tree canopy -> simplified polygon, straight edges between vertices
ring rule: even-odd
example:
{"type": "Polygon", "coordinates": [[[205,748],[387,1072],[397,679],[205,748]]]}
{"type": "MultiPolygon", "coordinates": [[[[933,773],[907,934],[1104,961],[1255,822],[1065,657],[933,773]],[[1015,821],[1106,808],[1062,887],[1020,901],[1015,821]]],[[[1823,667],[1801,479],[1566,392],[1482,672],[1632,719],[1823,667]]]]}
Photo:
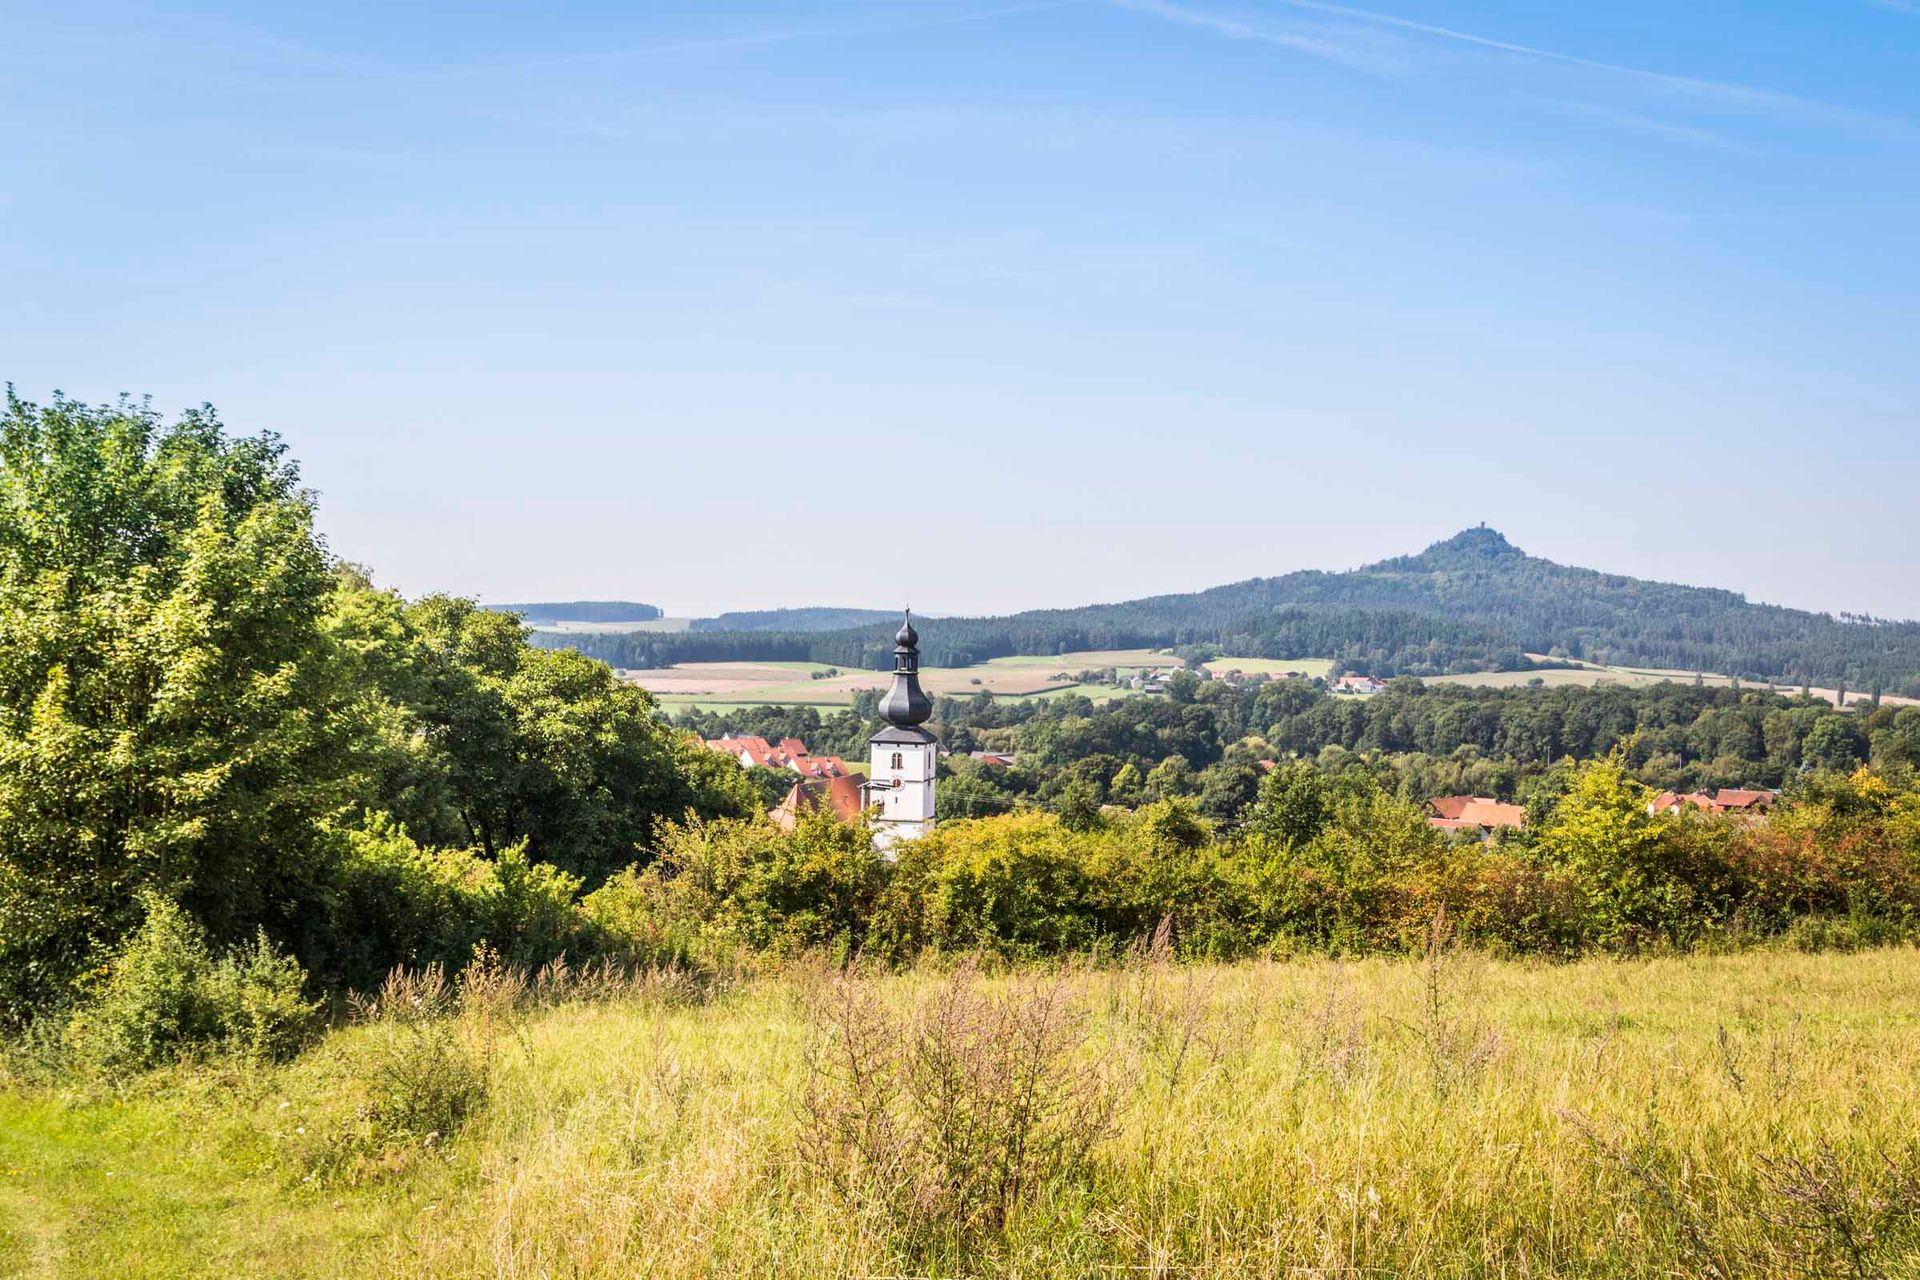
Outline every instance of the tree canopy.
{"type": "Polygon", "coordinates": [[[313,498],[277,436],[230,437],[209,408],[166,422],[146,404],[28,403],[9,393],[0,430],[0,1019],[14,1020],[65,995],[141,917],[150,894],[178,904],[216,939],[242,939],[258,928],[312,947],[353,863],[344,835],[375,815],[392,815],[423,848],[472,848],[485,860],[516,850],[593,882],[647,854],[660,820],[747,813],[757,803],[744,777],[660,721],[646,692],[619,684],[603,663],[529,646],[520,621],[447,596],[409,603],[332,560],[313,526],[313,498]]]}

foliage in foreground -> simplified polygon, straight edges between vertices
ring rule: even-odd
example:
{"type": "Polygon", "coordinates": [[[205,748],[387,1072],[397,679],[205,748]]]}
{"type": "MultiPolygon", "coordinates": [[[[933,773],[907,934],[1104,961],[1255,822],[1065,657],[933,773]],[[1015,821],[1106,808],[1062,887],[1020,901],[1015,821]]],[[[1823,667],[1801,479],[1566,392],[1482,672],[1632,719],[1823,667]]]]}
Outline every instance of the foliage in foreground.
{"type": "Polygon", "coordinates": [[[1920,1276],[1920,1106],[1912,1086],[1920,1033],[1907,1013],[1920,973],[1915,950],[1588,961],[1556,966],[1489,961],[1448,944],[1443,926],[1412,959],[1189,966],[1150,946],[1111,966],[984,975],[965,965],[892,976],[799,964],[780,977],[719,989],[671,977],[518,979],[487,959],[459,978],[411,977],[289,1065],[216,1066],[152,1077],[132,1097],[0,1091],[0,1241],[20,1241],[56,1275],[351,1274],[427,1277],[826,1275],[1563,1276],[1920,1276]],[[207,1193],[182,1194],[188,1168],[207,1193]]]}
{"type": "Polygon", "coordinates": [[[463,960],[477,936],[489,936],[532,863],[550,867],[534,875],[594,881],[643,854],[658,820],[752,812],[757,801],[739,772],[659,722],[648,694],[620,684],[602,663],[531,647],[519,620],[443,596],[408,603],[328,556],[313,527],[313,502],[277,437],[230,438],[208,409],[167,424],[145,406],[30,405],[9,394],[0,424],[0,1027],[14,1027],[70,1006],[164,897],[221,947],[251,943],[262,929],[326,984],[375,984],[391,965],[463,960]],[[423,912],[398,920],[392,889],[423,912]],[[424,856],[389,856],[399,840],[424,856]]]}
{"type": "Polygon", "coordinates": [[[862,831],[819,818],[789,836],[763,823],[722,820],[664,832],[656,864],[614,877],[581,904],[596,944],[634,959],[724,966],[811,949],[905,964],[924,954],[988,954],[1022,960],[1084,954],[1116,956],[1164,926],[1179,955],[1217,959],[1309,951],[1352,953],[1417,950],[1436,911],[1445,911],[1464,940],[1499,953],[1568,956],[1588,950],[1727,949],[1781,936],[1810,948],[1873,945],[1920,931],[1920,787],[1865,771],[1812,777],[1765,822],[1648,813],[1649,795],[1612,759],[1570,771],[1566,790],[1535,833],[1491,845],[1449,838],[1361,771],[1331,778],[1297,761],[1268,774],[1244,831],[1223,840],[1183,801],[1165,801],[1131,813],[1097,813],[1078,826],[1041,812],[945,823],[889,860],[871,853],[862,831]]]}

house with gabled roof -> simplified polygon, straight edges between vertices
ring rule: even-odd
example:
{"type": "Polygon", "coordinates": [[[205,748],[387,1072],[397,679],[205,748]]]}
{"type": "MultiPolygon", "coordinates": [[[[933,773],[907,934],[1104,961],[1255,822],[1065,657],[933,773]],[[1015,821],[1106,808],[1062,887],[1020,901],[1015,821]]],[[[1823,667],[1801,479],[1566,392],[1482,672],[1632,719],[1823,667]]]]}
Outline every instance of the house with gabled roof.
{"type": "Polygon", "coordinates": [[[1681,793],[1663,790],[1649,803],[1648,814],[1678,814],[1690,809],[1716,814],[1764,815],[1769,812],[1776,798],[1772,790],[1728,787],[1711,794],[1703,792],[1681,793]]]}
{"type": "Polygon", "coordinates": [[[1429,825],[1442,830],[1471,830],[1480,832],[1483,837],[1491,837],[1496,831],[1525,829],[1526,813],[1523,806],[1486,797],[1464,796],[1437,797],[1427,802],[1429,825]]]}
{"type": "Polygon", "coordinates": [[[823,811],[832,813],[838,820],[850,823],[858,821],[866,807],[864,780],[854,774],[827,778],[807,778],[795,783],[781,802],[768,813],[769,820],[784,831],[792,832],[804,817],[823,811]]]}

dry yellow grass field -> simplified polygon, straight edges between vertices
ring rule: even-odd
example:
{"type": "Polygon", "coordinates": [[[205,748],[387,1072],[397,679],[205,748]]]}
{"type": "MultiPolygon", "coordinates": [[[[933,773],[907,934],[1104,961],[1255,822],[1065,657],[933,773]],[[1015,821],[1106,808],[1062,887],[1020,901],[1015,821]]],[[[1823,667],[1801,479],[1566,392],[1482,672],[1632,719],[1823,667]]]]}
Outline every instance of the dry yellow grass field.
{"type": "MultiPolygon", "coordinates": [[[[276,1163],[274,1135],[323,1121],[300,1062],[247,1081],[149,1083],[115,1099],[0,1090],[0,1259],[0,1275],[374,1275],[403,1277],[1020,1276],[1913,1276],[1920,1268],[1920,953],[1905,948],[1842,956],[1777,953],[1565,964],[1319,960],[1189,968],[1164,963],[979,982],[982,1008],[1051,991],[1070,1031],[1059,1061],[1109,1089],[1112,1110],[1085,1165],[1037,1171],[993,1229],[947,1230],[935,1207],[918,1219],[879,1196],[847,1198],[820,1172],[832,1142],[808,1112],[808,1044],[832,1046],[836,1024],[810,1013],[832,980],[813,971],[744,981],[701,1000],[641,994],[555,1005],[490,1023],[486,1101],[452,1145],[398,1159],[351,1185],[308,1185],[276,1163]]],[[[924,1052],[928,1009],[953,982],[926,972],[871,980],[859,989],[895,1022],[902,1054],[924,1052]]],[[[342,1052],[376,1029],[347,1028],[307,1056],[342,1052]]]]}

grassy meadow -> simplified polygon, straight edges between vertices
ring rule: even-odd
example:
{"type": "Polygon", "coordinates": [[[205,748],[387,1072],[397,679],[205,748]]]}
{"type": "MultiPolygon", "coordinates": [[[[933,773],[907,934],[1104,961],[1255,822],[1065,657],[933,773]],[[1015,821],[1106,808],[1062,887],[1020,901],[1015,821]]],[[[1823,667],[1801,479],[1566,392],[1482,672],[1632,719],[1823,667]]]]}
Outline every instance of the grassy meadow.
{"type": "Polygon", "coordinates": [[[1124,966],[975,975],[969,968],[850,979],[820,966],[728,981],[468,982],[457,997],[405,984],[281,1068],[209,1062],[113,1084],[39,1086],[23,1065],[0,1093],[0,1276],[692,1277],[697,1276],[1920,1276],[1920,953],[1910,949],[1542,963],[1491,962],[1441,946],[1418,958],[1183,966],[1146,956],[1124,966]]]}

